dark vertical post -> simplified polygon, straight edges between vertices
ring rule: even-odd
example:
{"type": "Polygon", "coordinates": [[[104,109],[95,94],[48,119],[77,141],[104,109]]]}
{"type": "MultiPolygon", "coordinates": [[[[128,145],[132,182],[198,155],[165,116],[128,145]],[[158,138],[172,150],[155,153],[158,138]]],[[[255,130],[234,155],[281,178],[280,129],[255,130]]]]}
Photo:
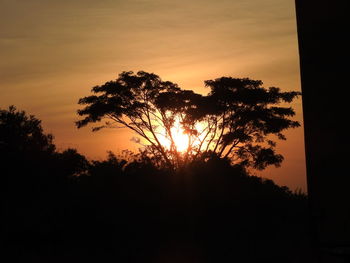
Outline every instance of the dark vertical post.
{"type": "Polygon", "coordinates": [[[336,253],[347,254],[350,247],[350,173],[349,169],[350,159],[350,150],[349,146],[350,134],[350,117],[349,113],[350,101],[349,90],[350,92],[349,55],[348,57],[350,47],[348,39],[350,32],[347,24],[350,17],[349,9],[344,7],[346,1],[334,0],[296,0],[296,7],[302,87],[305,135],[307,168],[307,177],[313,226],[319,248],[336,253]]]}

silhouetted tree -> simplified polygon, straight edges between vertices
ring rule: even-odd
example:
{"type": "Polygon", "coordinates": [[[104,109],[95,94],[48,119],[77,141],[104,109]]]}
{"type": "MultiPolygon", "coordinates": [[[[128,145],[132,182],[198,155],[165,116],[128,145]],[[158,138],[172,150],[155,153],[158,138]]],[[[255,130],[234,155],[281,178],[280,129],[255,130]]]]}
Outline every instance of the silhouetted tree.
{"type": "Polygon", "coordinates": [[[91,161],[91,163],[89,167],[89,175],[92,176],[97,176],[114,177],[114,176],[122,174],[123,168],[126,165],[127,161],[125,160],[119,160],[112,152],[108,152],[108,155],[107,160],[101,161],[97,161],[95,160],[91,161]]]}
{"type": "Polygon", "coordinates": [[[149,144],[148,148],[156,155],[160,155],[165,164],[171,166],[172,164],[166,149],[161,143],[157,129],[159,125],[163,125],[165,128],[171,126],[171,118],[166,117],[163,119],[156,105],[156,100],[161,92],[173,90],[179,90],[178,86],[170,82],[163,82],[157,75],[139,71],[136,76],[131,72],[124,72],[120,74],[118,79],[114,81],[110,81],[101,86],[92,87],[92,92],[101,95],[97,96],[95,95],[79,99],[79,104],[87,105],[84,109],[78,110],[78,114],[86,117],[76,123],[78,128],[82,127],[90,123],[100,122],[103,119],[109,119],[103,126],[94,127],[92,131],[96,131],[102,128],[109,127],[127,127],[146,140],[149,144]]]}
{"type": "MultiPolygon", "coordinates": [[[[204,84],[212,90],[205,99],[206,101],[204,108],[198,107],[202,114],[190,115],[195,121],[201,121],[204,117],[205,129],[205,138],[207,138],[205,151],[209,151],[221,158],[229,158],[234,164],[241,164],[245,166],[252,166],[257,169],[263,169],[269,165],[274,165],[279,166],[283,159],[282,155],[276,154],[275,149],[276,143],[270,135],[275,135],[278,139],[285,140],[286,138],[282,133],[285,129],[300,127],[299,122],[289,119],[296,114],[291,107],[287,107],[275,106],[281,103],[286,104],[292,102],[294,98],[301,94],[298,92],[281,92],[279,88],[271,87],[267,89],[262,86],[263,82],[259,80],[252,80],[248,78],[239,79],[241,78],[222,77],[214,80],[206,80],[204,84]]],[[[202,149],[199,147],[198,152],[202,149]]]]}
{"type": "Polygon", "coordinates": [[[74,149],[67,149],[62,152],[57,152],[53,140],[53,135],[44,133],[43,129],[41,125],[41,121],[32,115],[28,115],[23,111],[18,111],[15,106],[11,106],[6,110],[0,109],[0,152],[3,163],[3,170],[6,166],[10,172],[15,174],[17,170],[29,174],[32,168],[36,175],[41,172],[60,173],[68,176],[79,175],[88,169],[88,162],[84,156],[80,154],[74,149]]]}
{"type": "Polygon", "coordinates": [[[33,188],[29,187],[37,184],[38,180],[48,171],[50,166],[53,162],[52,158],[55,152],[55,146],[53,143],[53,136],[50,134],[45,134],[41,126],[41,121],[36,118],[32,115],[28,115],[23,111],[17,111],[13,105],[6,109],[0,109],[0,155],[2,175],[2,180],[5,181],[6,191],[11,191],[11,189],[26,191],[33,188]]]}
{"type": "Polygon", "coordinates": [[[78,128],[107,119],[104,125],[93,128],[93,132],[106,127],[126,127],[134,131],[146,141],[145,150],[157,163],[164,164],[169,167],[180,167],[198,159],[204,160],[213,156],[221,158],[228,158],[235,164],[262,169],[269,165],[280,165],[283,159],[282,155],[275,153],[276,142],[272,140],[271,135],[276,135],[278,139],[286,139],[282,132],[287,129],[300,126],[299,122],[289,119],[296,114],[291,107],[276,106],[281,103],[290,103],[300,92],[281,92],[279,88],[271,87],[267,89],[262,86],[262,82],[257,80],[223,77],[218,79],[205,81],[205,85],[211,88],[211,92],[207,96],[203,96],[192,91],[180,89],[176,84],[168,81],[164,82],[157,75],[141,71],[136,74],[132,72],[122,72],[117,80],[108,82],[103,85],[92,88],[92,93],[99,94],[81,98],[78,103],[86,106],[82,109],[78,110],[78,114],[85,117],[76,123],[78,128]],[[173,125],[180,125],[188,139],[188,148],[183,154],[177,149],[175,140],[172,132],[173,125]],[[168,148],[163,142],[165,138],[169,143],[168,148]]]}
{"type": "Polygon", "coordinates": [[[19,154],[24,154],[29,155],[41,153],[53,153],[55,150],[55,146],[53,143],[53,136],[50,134],[44,134],[41,125],[41,121],[36,118],[32,115],[27,116],[24,111],[17,111],[15,106],[10,106],[7,111],[0,109],[0,152],[7,155],[14,153],[19,154]]]}
{"type": "Polygon", "coordinates": [[[55,153],[56,164],[59,169],[58,173],[59,172],[67,177],[74,176],[80,176],[87,173],[90,164],[89,163],[85,156],[81,155],[76,149],[69,148],[60,153],[55,153]]]}
{"type": "Polygon", "coordinates": [[[0,109],[0,140],[1,182],[3,186],[2,197],[2,207],[4,226],[4,235],[9,239],[23,238],[26,236],[31,237],[33,241],[49,235],[57,226],[54,222],[62,216],[69,199],[71,187],[74,183],[70,178],[83,172],[87,167],[87,160],[74,149],[69,149],[62,152],[57,152],[53,140],[53,135],[45,133],[41,125],[41,121],[32,115],[28,115],[23,111],[18,111],[13,105],[6,109],[0,109]],[[30,235],[31,232],[35,233],[35,237],[30,235]]]}

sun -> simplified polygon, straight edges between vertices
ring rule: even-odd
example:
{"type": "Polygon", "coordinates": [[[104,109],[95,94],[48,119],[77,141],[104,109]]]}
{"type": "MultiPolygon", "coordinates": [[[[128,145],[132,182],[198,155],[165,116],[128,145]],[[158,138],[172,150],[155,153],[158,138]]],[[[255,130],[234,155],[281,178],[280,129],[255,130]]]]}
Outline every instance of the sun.
{"type": "Polygon", "coordinates": [[[188,135],[184,133],[184,131],[181,127],[179,123],[175,123],[173,127],[171,129],[172,136],[176,147],[177,151],[182,152],[186,151],[188,149],[189,141],[189,137],[188,135]]]}
{"type": "MultiPolygon", "coordinates": [[[[195,130],[199,132],[199,134],[194,137],[190,138],[188,134],[186,134],[183,128],[179,119],[175,119],[175,121],[172,128],[171,129],[171,133],[175,147],[177,152],[184,153],[194,147],[198,147],[201,143],[202,145],[205,138],[205,133],[203,132],[206,128],[204,127],[206,126],[201,123],[199,123],[195,126],[195,130]],[[189,148],[189,143],[191,144],[189,148]],[[191,138],[191,143],[190,141],[191,138]]],[[[171,140],[164,129],[160,133],[158,129],[158,133],[160,136],[158,139],[162,146],[166,148],[168,150],[170,150],[171,146],[171,140]]]]}
{"type": "MultiPolygon", "coordinates": [[[[173,127],[171,129],[171,134],[177,151],[182,153],[188,150],[189,140],[189,135],[185,134],[183,129],[182,128],[179,120],[175,120],[173,127]]],[[[171,141],[169,137],[167,136],[165,131],[163,130],[160,134],[159,140],[160,142],[163,146],[164,147],[169,150],[170,149],[171,141]]]]}

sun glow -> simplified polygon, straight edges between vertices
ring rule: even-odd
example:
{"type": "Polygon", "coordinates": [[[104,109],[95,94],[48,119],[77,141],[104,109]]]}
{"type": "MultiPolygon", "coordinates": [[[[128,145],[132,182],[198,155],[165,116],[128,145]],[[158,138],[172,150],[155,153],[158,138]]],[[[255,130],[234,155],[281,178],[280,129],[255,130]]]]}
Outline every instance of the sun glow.
{"type": "MultiPolygon", "coordinates": [[[[189,140],[189,135],[185,134],[183,129],[182,128],[179,120],[176,120],[172,128],[171,129],[171,134],[177,151],[180,152],[184,152],[188,150],[189,140]]],[[[167,135],[165,131],[161,131],[160,134],[159,140],[160,142],[163,146],[164,147],[169,150],[171,147],[171,140],[169,136],[167,135]]]]}
{"type": "Polygon", "coordinates": [[[188,135],[184,133],[184,131],[181,127],[180,123],[178,122],[176,122],[174,126],[174,127],[171,128],[171,131],[172,135],[177,151],[181,152],[185,152],[188,148],[189,142],[189,137],[188,135]]]}

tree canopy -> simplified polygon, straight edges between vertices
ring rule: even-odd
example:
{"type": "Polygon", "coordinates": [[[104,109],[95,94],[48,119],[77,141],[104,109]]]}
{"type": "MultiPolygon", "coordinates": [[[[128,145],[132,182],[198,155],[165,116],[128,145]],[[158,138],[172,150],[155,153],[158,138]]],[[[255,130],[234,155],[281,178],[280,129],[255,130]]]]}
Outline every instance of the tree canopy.
{"type": "Polygon", "coordinates": [[[55,146],[53,143],[53,136],[50,134],[45,134],[43,131],[40,120],[31,115],[28,116],[24,111],[17,111],[15,106],[9,106],[8,110],[0,109],[0,146],[1,152],[5,153],[8,155],[15,151],[16,155],[21,154],[33,155],[39,152],[53,153],[55,150],[55,146]]]}
{"type": "Polygon", "coordinates": [[[87,169],[88,163],[85,157],[77,152],[77,150],[69,148],[59,153],[53,141],[53,135],[44,133],[40,120],[33,115],[29,115],[24,111],[17,110],[15,106],[9,106],[8,109],[0,109],[0,159],[2,162],[2,170],[10,181],[14,179],[19,178],[33,181],[33,177],[29,176],[29,173],[35,177],[41,176],[54,178],[54,174],[62,177],[67,176],[72,176],[81,174],[87,169]]]}
{"type": "Polygon", "coordinates": [[[139,136],[135,141],[143,145],[142,151],[152,159],[155,164],[174,168],[178,168],[197,160],[203,160],[213,157],[229,159],[233,164],[258,169],[263,169],[270,165],[279,166],[283,160],[283,156],[275,152],[276,143],[275,139],[286,140],[283,131],[300,126],[299,122],[292,119],[295,114],[294,110],[288,106],[281,106],[292,102],[301,93],[296,91],[284,92],[275,87],[263,88],[263,81],[243,78],[222,77],[204,82],[206,87],[210,89],[209,95],[204,96],[193,91],[181,89],[178,85],[169,81],[162,81],[160,77],[154,74],[141,71],[135,73],[130,71],[121,73],[117,79],[92,88],[93,95],[81,98],[78,103],[84,107],[78,110],[78,114],[84,118],[76,122],[78,129],[92,123],[103,123],[98,126],[93,127],[93,132],[108,127],[129,128],[139,136]],[[186,136],[187,146],[183,152],[179,150],[174,132],[174,127],[180,128],[186,136]]]}

